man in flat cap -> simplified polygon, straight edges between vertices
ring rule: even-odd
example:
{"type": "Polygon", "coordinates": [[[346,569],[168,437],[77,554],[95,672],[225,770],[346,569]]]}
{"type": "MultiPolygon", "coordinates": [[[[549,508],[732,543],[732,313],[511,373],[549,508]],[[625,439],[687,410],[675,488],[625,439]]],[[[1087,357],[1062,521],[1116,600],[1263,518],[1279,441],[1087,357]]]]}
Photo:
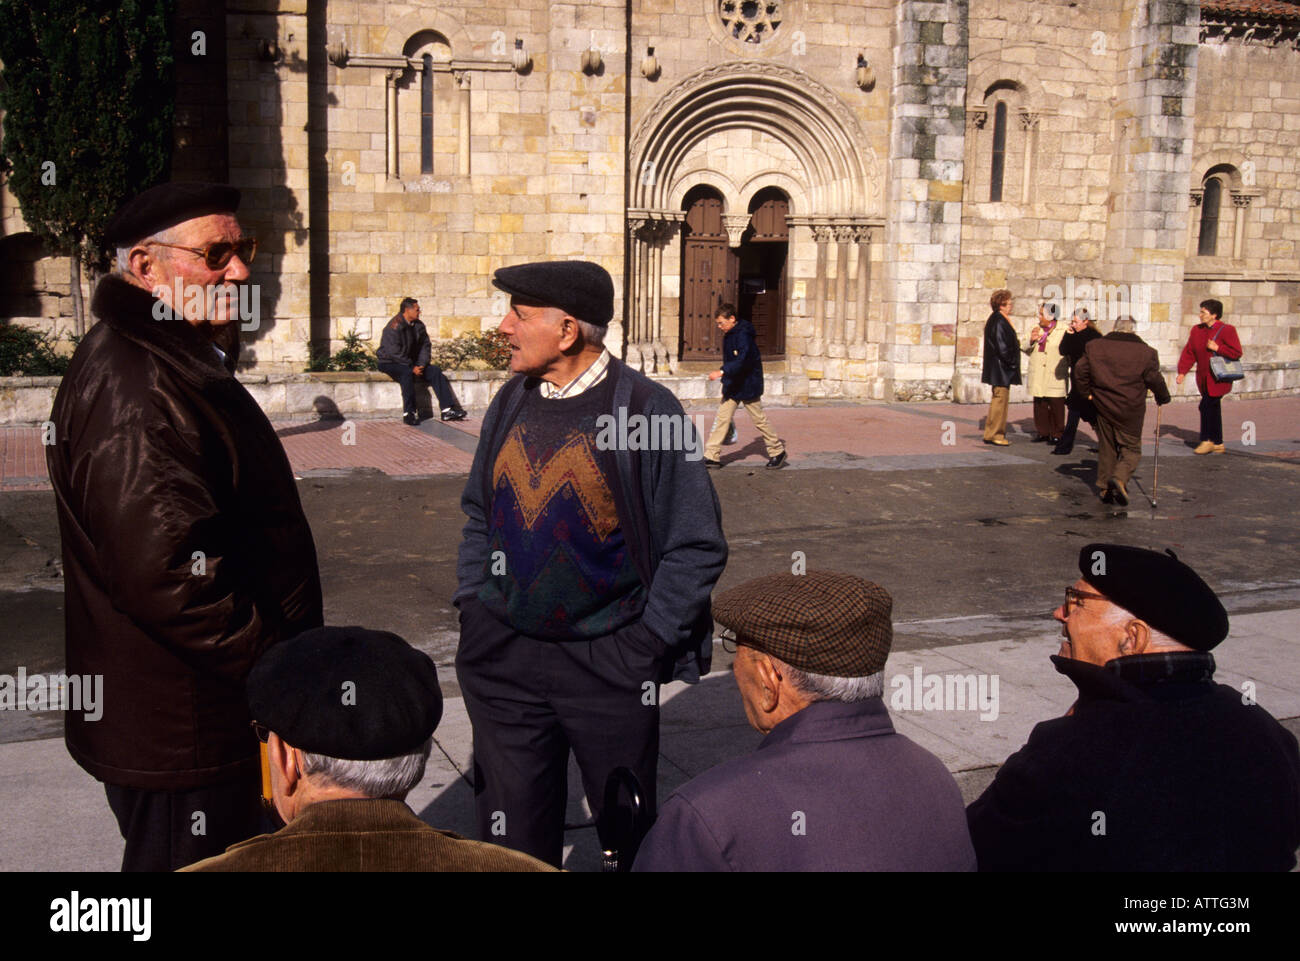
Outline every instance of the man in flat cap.
{"type": "Polygon", "coordinates": [[[108,226],[108,240],[116,249],[116,269],[98,284],[91,306],[99,320],[78,346],[58,392],[51,416],[54,440],[46,454],[57,503],[65,573],[66,666],[69,673],[103,675],[105,708],[98,722],[67,714],[65,740],[76,762],[102,782],[126,842],[123,870],[169,870],[221,851],[261,830],[257,743],[250,729],[243,682],[254,661],[271,645],[322,623],[322,601],[314,544],[282,445],[259,406],[233,375],[233,358],[213,341],[234,325],[256,247],[235,218],[239,192],[223,184],[177,183],[153,187],[126,204],[108,226]]]}
{"type": "Polygon", "coordinates": [[[1158,405],[1169,404],[1171,397],[1161,373],[1157,351],[1142,341],[1135,331],[1137,323],[1131,316],[1116,318],[1113,332],[1088,343],[1073,372],[1079,395],[1095,404],[1097,415],[1095,425],[1099,443],[1097,486],[1103,502],[1126,506],[1128,501],[1127,483],[1140,461],[1147,392],[1152,391],[1158,405]]]}
{"type": "Polygon", "coordinates": [[[1078,698],[1066,716],[1037,724],[1024,747],[1005,761],[992,784],[966,812],[981,871],[1284,871],[1292,869],[1300,839],[1300,755],[1296,740],[1247,693],[1214,682],[1215,661],[1210,651],[1228,635],[1228,617],[1214,593],[1195,572],[1172,554],[1096,542],[1079,551],[1080,574],[1053,615],[1063,625],[1061,650],[1051,661],[1078,689],[1078,698]]]}
{"type": "Polygon", "coordinates": [[[434,662],[396,635],[354,627],[328,627],[308,631],[267,651],[250,673],[247,685],[254,729],[267,746],[272,802],[286,825],[279,831],[234,844],[226,852],[181,869],[193,872],[302,871],[552,871],[550,867],[524,854],[431,828],[403,800],[422,779],[442,710],[442,698],[434,662]]]}
{"type": "Polygon", "coordinates": [[[613,769],[626,766],[637,776],[653,811],[658,749],[658,683],[672,678],[675,661],[687,681],[707,671],[711,648],[710,593],[726,562],[717,497],[699,455],[699,438],[672,393],[612,357],[602,344],[613,310],[613,281],[603,268],[590,262],[546,262],[496,270],[492,283],[512,296],[500,328],[510,344],[512,378],[492,402],[461,503],[468,518],[461,543],[455,599],[462,621],[456,668],[473,728],[476,807],[480,836],[559,865],[562,853],[568,755],[573,749],[593,814],[601,819],[604,783],[613,769]],[[646,443],[647,428],[675,427],[655,443],[646,443]]]}
{"type": "Polygon", "coordinates": [[[425,325],[420,319],[421,308],[415,299],[406,296],[400,303],[398,312],[386,325],[381,336],[381,343],[376,355],[379,369],[400,384],[404,424],[417,427],[419,419],[414,390],[414,380],[418,377],[426,381],[433,390],[440,409],[440,419],[444,421],[456,421],[465,419],[466,413],[457,401],[450,384],[439,366],[430,363],[432,347],[425,325]]]}
{"type": "Polygon", "coordinates": [[[803,575],[779,574],[756,578],[721,594],[713,601],[716,620],[736,633],[734,673],[749,724],[766,736],[755,753],[715,767],[673,792],[639,850],[633,871],[971,871],[976,867],[958,786],[939,759],[894,730],[883,698],[885,663],[892,643],[891,596],[879,586],[850,574],[810,571],[803,575]]]}

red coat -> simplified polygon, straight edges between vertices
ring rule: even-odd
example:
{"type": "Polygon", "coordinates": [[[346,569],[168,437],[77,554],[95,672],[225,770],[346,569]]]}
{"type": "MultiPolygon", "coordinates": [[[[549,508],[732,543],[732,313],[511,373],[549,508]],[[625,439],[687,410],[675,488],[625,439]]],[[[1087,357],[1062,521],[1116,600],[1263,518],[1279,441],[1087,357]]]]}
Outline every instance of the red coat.
{"type": "Polygon", "coordinates": [[[1213,397],[1222,397],[1231,391],[1233,383],[1216,381],[1210,374],[1210,358],[1213,354],[1206,346],[1212,330],[1216,333],[1214,339],[1219,346],[1217,353],[1227,359],[1239,359],[1243,353],[1237,333],[1233,326],[1219,321],[1208,327],[1198,323],[1192,330],[1178,362],[1178,372],[1181,376],[1196,366],[1196,383],[1201,394],[1213,397]]]}

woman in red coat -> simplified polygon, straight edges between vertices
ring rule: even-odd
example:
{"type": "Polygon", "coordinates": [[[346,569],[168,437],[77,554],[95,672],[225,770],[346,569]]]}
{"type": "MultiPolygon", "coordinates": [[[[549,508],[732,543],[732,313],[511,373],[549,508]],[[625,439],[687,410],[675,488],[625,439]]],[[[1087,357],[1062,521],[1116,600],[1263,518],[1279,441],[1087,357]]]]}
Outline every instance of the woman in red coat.
{"type": "Polygon", "coordinates": [[[1197,386],[1202,396],[1200,404],[1200,443],[1194,450],[1195,454],[1223,453],[1225,449],[1223,442],[1221,410],[1221,398],[1231,391],[1232,383],[1215,379],[1210,369],[1210,358],[1214,353],[1230,360],[1239,359],[1243,353],[1235,327],[1222,322],[1223,306],[1219,300],[1209,299],[1200,304],[1200,322],[1191,332],[1179,360],[1176,382],[1181,385],[1188,371],[1195,365],[1197,386]]]}

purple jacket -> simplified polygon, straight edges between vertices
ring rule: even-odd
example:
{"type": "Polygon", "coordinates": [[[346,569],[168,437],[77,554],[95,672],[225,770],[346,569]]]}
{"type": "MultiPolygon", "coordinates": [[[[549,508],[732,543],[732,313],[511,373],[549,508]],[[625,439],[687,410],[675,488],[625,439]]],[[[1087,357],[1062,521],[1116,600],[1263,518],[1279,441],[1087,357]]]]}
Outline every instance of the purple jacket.
{"type": "Polygon", "coordinates": [[[680,788],[668,799],[638,852],[633,871],[975,871],[976,863],[959,788],[940,760],[893,729],[887,708],[879,697],[856,703],[817,701],[776,726],[753,754],[716,766],[680,788]]]}

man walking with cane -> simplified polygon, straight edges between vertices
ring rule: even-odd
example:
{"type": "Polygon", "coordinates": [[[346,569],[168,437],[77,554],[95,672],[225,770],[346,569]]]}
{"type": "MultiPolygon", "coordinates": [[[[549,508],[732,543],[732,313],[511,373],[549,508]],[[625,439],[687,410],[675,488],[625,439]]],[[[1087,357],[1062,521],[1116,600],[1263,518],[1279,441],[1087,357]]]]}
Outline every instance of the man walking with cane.
{"type": "Polygon", "coordinates": [[[1097,409],[1097,431],[1099,443],[1097,484],[1103,503],[1128,505],[1127,482],[1139,463],[1141,452],[1141,433],[1145,415],[1147,389],[1154,393],[1158,405],[1169,404],[1171,397],[1160,371],[1158,355],[1155,349],[1145,344],[1134,331],[1136,324],[1131,316],[1123,316],[1116,319],[1113,332],[1089,343],[1075,368],[1075,375],[1080,395],[1092,401],[1097,409]]]}

